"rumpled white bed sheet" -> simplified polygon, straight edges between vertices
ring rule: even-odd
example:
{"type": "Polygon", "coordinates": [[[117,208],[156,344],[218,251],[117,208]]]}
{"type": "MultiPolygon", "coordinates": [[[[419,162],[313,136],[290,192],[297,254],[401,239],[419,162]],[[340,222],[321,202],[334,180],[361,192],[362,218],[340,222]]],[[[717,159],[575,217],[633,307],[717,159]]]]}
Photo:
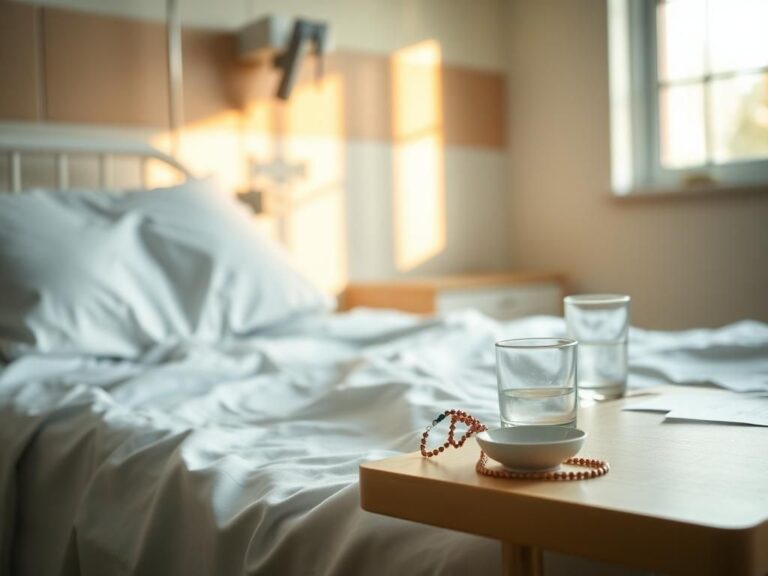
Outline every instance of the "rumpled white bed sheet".
{"type": "MultiPolygon", "coordinates": [[[[357,477],[359,463],[415,450],[421,430],[441,409],[466,409],[487,423],[496,423],[498,410],[494,369],[494,341],[502,338],[561,335],[564,331],[562,318],[538,317],[502,324],[468,311],[426,321],[404,313],[364,311],[313,318],[251,340],[216,347],[157,349],[138,362],[78,357],[25,356],[0,372],[0,574],[207,574],[491,574],[500,572],[499,544],[489,540],[372,514],[360,510],[357,477]]],[[[720,329],[667,333],[632,330],[630,386],[670,383],[745,381],[750,389],[768,389],[768,325],[747,321],[720,329]]],[[[435,501],[435,507],[450,507],[452,503],[435,501]]]]}

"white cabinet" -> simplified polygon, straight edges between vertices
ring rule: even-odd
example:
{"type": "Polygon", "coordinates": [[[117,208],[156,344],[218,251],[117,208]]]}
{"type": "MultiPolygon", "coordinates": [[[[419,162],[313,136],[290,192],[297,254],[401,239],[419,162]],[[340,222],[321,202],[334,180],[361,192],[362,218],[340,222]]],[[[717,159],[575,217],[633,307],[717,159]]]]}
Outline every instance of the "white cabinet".
{"type": "Polygon", "coordinates": [[[487,287],[463,288],[438,290],[436,296],[436,312],[446,312],[470,308],[475,309],[499,320],[507,320],[524,316],[541,314],[558,315],[562,314],[562,287],[556,283],[538,283],[536,284],[518,286],[514,285],[487,287]]]}
{"type": "Polygon", "coordinates": [[[492,317],[503,320],[538,314],[561,315],[564,290],[564,278],[561,274],[536,272],[518,272],[518,273],[396,280],[383,282],[351,283],[347,288],[342,298],[342,309],[350,309],[357,306],[394,309],[425,314],[440,313],[470,308],[478,310],[492,317]]]}

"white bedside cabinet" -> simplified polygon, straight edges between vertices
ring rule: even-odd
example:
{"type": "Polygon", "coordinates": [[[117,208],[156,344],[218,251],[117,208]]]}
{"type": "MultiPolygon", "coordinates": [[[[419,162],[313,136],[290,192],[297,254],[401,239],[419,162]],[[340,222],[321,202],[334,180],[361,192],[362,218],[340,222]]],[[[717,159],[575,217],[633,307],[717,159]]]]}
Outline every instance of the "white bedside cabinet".
{"type": "Polygon", "coordinates": [[[455,276],[417,279],[402,279],[378,282],[353,282],[347,287],[342,298],[342,309],[347,310],[358,306],[378,308],[390,308],[416,313],[431,314],[473,308],[499,320],[507,320],[535,314],[561,315],[564,290],[564,276],[556,273],[540,272],[517,272],[519,273],[455,276]]]}

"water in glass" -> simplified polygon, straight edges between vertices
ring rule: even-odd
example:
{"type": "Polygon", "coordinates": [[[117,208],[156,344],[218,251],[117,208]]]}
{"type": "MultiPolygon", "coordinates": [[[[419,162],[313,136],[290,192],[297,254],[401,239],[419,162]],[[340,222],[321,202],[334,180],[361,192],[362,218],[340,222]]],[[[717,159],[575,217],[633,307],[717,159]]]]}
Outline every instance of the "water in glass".
{"type": "Polygon", "coordinates": [[[503,426],[508,427],[518,425],[558,425],[576,427],[577,406],[576,391],[574,387],[557,387],[555,388],[523,388],[502,390],[499,395],[500,403],[501,422],[503,426]]]}
{"type": "Polygon", "coordinates": [[[578,351],[578,386],[580,398],[600,401],[622,397],[626,390],[627,362],[627,341],[619,342],[604,342],[593,343],[580,341],[578,351]]]}

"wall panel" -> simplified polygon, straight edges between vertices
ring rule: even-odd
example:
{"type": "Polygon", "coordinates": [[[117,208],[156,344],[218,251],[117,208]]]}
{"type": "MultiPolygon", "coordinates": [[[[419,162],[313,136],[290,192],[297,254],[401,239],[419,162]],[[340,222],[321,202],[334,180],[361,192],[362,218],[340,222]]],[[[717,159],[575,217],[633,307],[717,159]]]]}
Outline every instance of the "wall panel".
{"type": "Polygon", "coordinates": [[[12,120],[39,120],[41,110],[39,83],[38,50],[39,40],[37,23],[39,8],[32,6],[7,2],[0,2],[0,118],[12,120]]]}
{"type": "Polygon", "coordinates": [[[239,107],[239,100],[236,93],[235,75],[237,68],[235,35],[228,32],[184,28],[182,36],[184,108],[186,122],[197,122],[225,111],[239,107]]]}
{"type": "Polygon", "coordinates": [[[502,149],[506,147],[506,106],[505,79],[503,75],[497,73],[450,66],[444,66],[442,75],[443,101],[445,124],[445,140],[447,144],[464,146],[502,149]]]}
{"type": "Polygon", "coordinates": [[[168,100],[165,34],[163,24],[50,8],[44,9],[45,52],[45,76],[46,80],[48,120],[58,122],[107,124],[137,126],[168,126],[168,100]]]}

